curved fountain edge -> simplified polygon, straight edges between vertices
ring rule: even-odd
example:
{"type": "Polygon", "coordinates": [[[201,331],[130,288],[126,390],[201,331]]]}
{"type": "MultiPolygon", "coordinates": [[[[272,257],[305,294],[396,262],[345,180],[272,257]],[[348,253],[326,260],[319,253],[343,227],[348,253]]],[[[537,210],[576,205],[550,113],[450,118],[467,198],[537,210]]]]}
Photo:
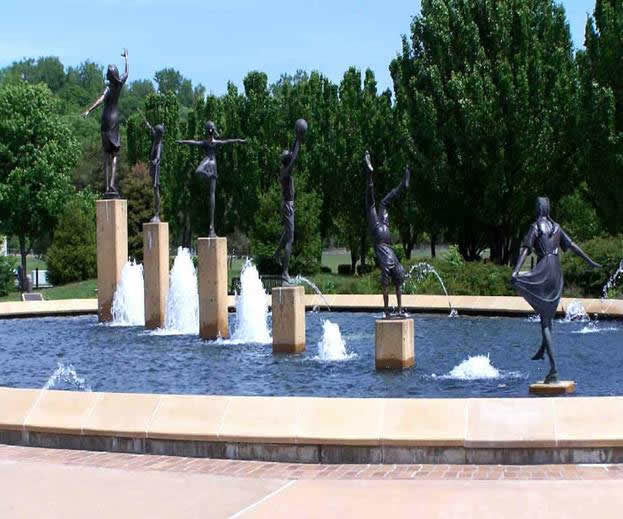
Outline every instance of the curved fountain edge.
{"type": "Polygon", "coordinates": [[[310,463],[432,463],[463,464],[623,463],[623,397],[459,399],[359,399],[300,397],[254,397],[100,393],[0,388],[0,443],[46,447],[200,457],[310,463]]]}
{"type": "MultiPolygon", "coordinates": [[[[0,318],[36,317],[51,316],[97,314],[97,299],[70,299],[61,300],[18,302],[0,302],[0,318]]],[[[529,315],[535,313],[524,299],[519,297],[499,296],[450,296],[451,305],[461,314],[474,315],[529,315]]],[[[382,295],[365,295],[341,294],[324,296],[333,311],[380,311],[383,307],[382,295]]],[[[623,319],[623,300],[607,299],[609,300],[591,299],[563,298],[558,309],[559,315],[564,315],[569,304],[574,301],[580,301],[588,314],[606,318],[623,319]]],[[[449,313],[448,300],[445,296],[427,295],[403,295],[403,305],[407,311],[418,313],[449,313]]],[[[315,295],[306,295],[306,308],[312,308],[317,306],[322,310],[324,303],[321,298],[315,295]]],[[[228,303],[231,312],[235,309],[235,296],[229,296],[228,303]]],[[[271,305],[270,296],[266,296],[271,305]]]]}

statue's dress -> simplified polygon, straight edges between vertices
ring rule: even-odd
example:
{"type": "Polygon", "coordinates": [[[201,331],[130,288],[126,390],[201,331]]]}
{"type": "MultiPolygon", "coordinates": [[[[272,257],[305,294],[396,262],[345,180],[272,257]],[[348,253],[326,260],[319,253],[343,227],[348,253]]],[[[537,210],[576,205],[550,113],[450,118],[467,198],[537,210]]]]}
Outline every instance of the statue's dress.
{"type": "Polygon", "coordinates": [[[391,236],[388,225],[377,219],[375,222],[370,222],[369,225],[374,242],[375,253],[381,272],[381,283],[385,285],[391,282],[398,286],[402,285],[405,279],[406,274],[391,245],[391,236]]]}
{"type": "Polygon", "coordinates": [[[204,176],[209,179],[217,177],[216,154],[217,143],[205,140],[201,142],[201,147],[206,154],[197,168],[196,173],[204,176]]]}
{"type": "Polygon", "coordinates": [[[127,76],[125,76],[119,80],[111,80],[105,91],[104,100],[104,106],[101,119],[101,132],[102,144],[104,152],[115,155],[119,153],[120,149],[120,133],[119,129],[120,117],[118,107],[120,94],[127,76]]]}
{"type": "Polygon", "coordinates": [[[566,251],[573,242],[557,223],[552,222],[552,227],[541,225],[539,220],[532,225],[521,245],[536,253],[538,261],[533,270],[524,274],[520,274],[512,280],[513,286],[528,302],[543,319],[553,319],[561,297],[563,288],[563,278],[559,256],[560,250],[566,251]]]}

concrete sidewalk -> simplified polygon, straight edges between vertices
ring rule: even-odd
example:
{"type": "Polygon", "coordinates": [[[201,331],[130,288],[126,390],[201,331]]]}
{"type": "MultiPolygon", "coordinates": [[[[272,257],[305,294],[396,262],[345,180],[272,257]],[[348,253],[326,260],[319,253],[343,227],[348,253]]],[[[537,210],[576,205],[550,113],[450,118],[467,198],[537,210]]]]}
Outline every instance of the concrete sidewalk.
{"type": "MultiPolygon", "coordinates": [[[[262,463],[140,456],[0,446],[0,518],[110,518],[115,517],[148,518],[243,518],[388,517],[508,519],[553,516],[572,518],[597,517],[601,519],[620,518],[623,502],[623,470],[618,466],[581,467],[573,466],[551,468],[557,480],[544,479],[539,481],[521,478],[537,469],[548,475],[550,467],[531,467],[528,473],[521,467],[488,466],[485,473],[506,478],[502,480],[476,480],[456,479],[460,473],[450,466],[433,468],[423,479],[400,479],[395,470],[375,472],[371,479],[353,479],[351,466],[344,471],[338,466],[329,478],[316,478],[333,466],[273,464],[282,477],[262,476],[262,463]],[[298,480],[285,476],[290,471],[298,480]]],[[[482,467],[470,467],[467,471],[477,474],[482,467]]]]}

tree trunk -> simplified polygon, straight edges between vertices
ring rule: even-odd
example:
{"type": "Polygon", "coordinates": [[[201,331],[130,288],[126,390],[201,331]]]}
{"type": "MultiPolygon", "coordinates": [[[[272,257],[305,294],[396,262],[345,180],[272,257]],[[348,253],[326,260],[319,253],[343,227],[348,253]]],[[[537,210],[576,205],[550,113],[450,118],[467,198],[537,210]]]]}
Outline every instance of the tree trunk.
{"type": "Polygon", "coordinates": [[[436,257],[436,247],[437,237],[436,233],[431,233],[430,236],[430,241],[431,257],[434,258],[436,257]]]}
{"type": "Polygon", "coordinates": [[[29,288],[27,280],[27,258],[26,237],[23,235],[19,235],[19,244],[20,248],[21,264],[22,272],[19,281],[20,286],[19,287],[20,291],[27,292],[29,288]]]}
{"type": "Polygon", "coordinates": [[[361,266],[362,270],[365,269],[366,264],[367,248],[367,242],[366,238],[368,234],[364,232],[361,236],[360,239],[360,248],[361,266]]]}

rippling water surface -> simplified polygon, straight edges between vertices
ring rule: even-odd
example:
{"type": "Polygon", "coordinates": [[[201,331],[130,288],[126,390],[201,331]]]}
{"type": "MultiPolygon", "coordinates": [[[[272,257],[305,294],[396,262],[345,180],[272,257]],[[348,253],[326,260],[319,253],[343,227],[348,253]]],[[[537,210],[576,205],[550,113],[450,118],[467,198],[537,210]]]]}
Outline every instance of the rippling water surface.
{"type": "MultiPolygon", "coordinates": [[[[96,317],[18,319],[0,320],[0,386],[41,388],[48,383],[54,389],[133,392],[252,395],[282,395],[364,397],[466,397],[527,396],[529,383],[542,379],[547,370],[548,363],[529,360],[540,342],[540,325],[525,318],[485,318],[415,315],[416,367],[402,372],[377,372],[374,368],[374,337],[375,315],[359,313],[307,313],[307,349],[304,354],[293,356],[273,356],[270,344],[233,344],[227,341],[203,342],[197,336],[153,334],[140,327],[116,327],[98,324],[96,317]],[[323,338],[323,322],[327,319],[338,324],[349,358],[337,361],[323,360],[318,350],[323,338]],[[58,376],[59,370],[73,376],[58,376]]],[[[623,323],[614,321],[596,323],[556,321],[554,331],[559,369],[562,378],[577,381],[577,395],[623,395],[623,323]]],[[[230,313],[230,326],[234,328],[235,316],[230,313]]]]}

